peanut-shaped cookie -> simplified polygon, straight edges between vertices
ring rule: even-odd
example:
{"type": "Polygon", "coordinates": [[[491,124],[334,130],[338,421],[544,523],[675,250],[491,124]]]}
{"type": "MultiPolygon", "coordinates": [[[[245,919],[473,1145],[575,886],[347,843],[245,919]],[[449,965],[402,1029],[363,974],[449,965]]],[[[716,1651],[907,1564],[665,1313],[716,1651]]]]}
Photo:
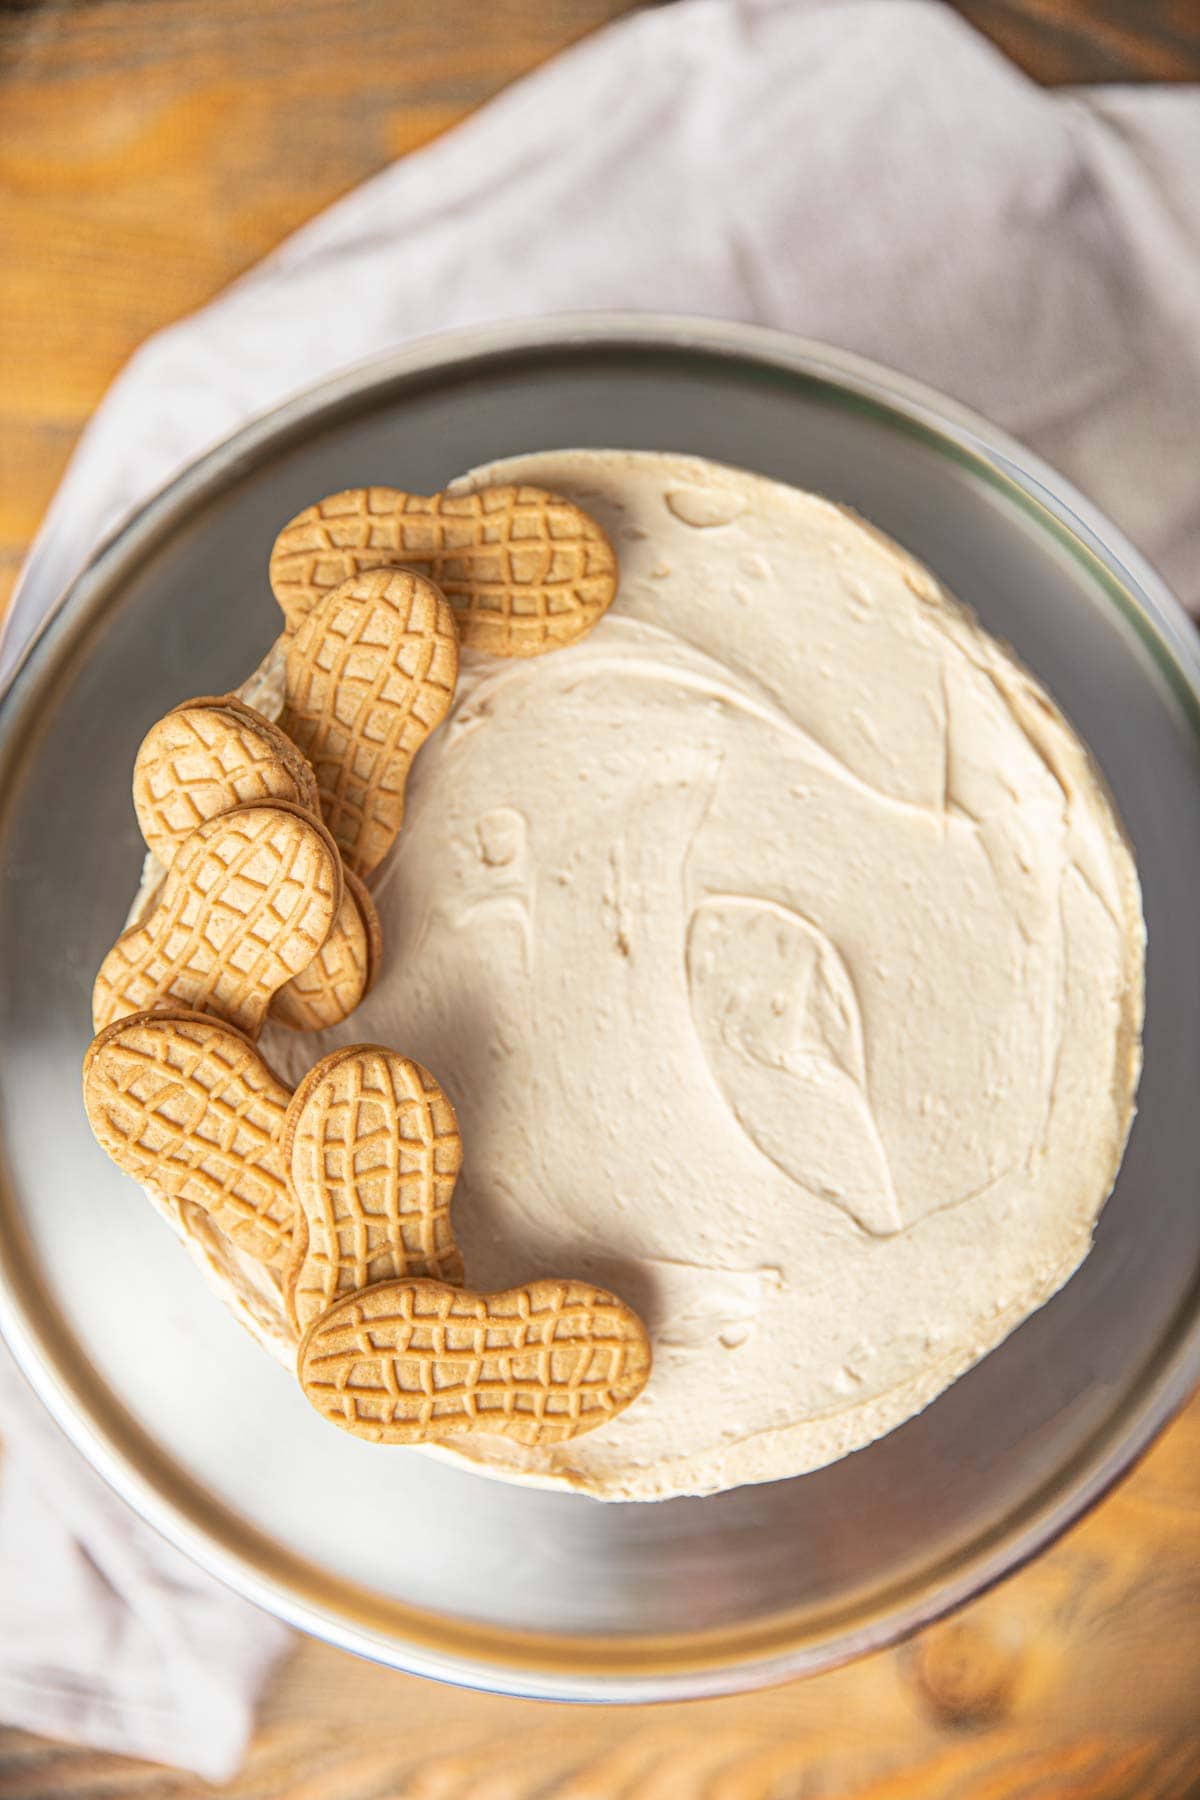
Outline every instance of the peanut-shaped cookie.
{"type": "Polygon", "coordinates": [[[389,1277],[410,1276],[461,1282],[464,1267],[450,1224],[450,1205],[461,1162],[461,1142],[453,1108],[434,1077],[419,1065],[379,1046],[364,1045],[333,1052],[313,1068],[292,1097],[284,1133],[283,1154],[297,1207],[293,1255],[284,1277],[285,1305],[296,1329],[301,1332],[338,1297],[389,1277]]]}
{"type": "Polygon", "coordinates": [[[581,1281],[544,1279],[499,1294],[481,1295],[432,1281],[390,1280],[338,1300],[309,1327],[300,1345],[296,1372],[308,1400],[324,1417],[352,1434],[375,1442],[409,1444],[440,1440],[461,1432],[492,1433],[540,1448],[560,1443],[606,1423],[638,1397],[650,1375],[651,1353],[646,1330],[634,1312],[615,1296],[581,1281]]]}
{"type": "Polygon", "coordinates": [[[216,1019],[197,1014],[141,1012],[110,1025],[91,1043],[83,1065],[84,1105],[97,1142],[123,1171],[180,1205],[199,1205],[239,1248],[281,1270],[291,1250],[294,1204],[285,1178],[280,1145],[290,1092],[265,1064],[253,1044],[238,1031],[216,1019]]]}
{"type": "Polygon", "coordinates": [[[464,494],[440,493],[426,497],[383,487],[348,489],[310,506],[286,526],[275,543],[270,562],[270,582],[291,631],[296,631],[326,591],[348,578],[381,566],[403,566],[427,577],[439,587],[455,610],[461,644],[501,656],[531,657],[570,644],[585,634],[609,606],[617,589],[617,560],[611,544],[596,522],[573,503],[536,487],[503,485],[464,494]]]}
{"type": "Polygon", "coordinates": [[[284,731],[233,695],[195,698],[176,707],[152,726],[140,746],[134,768],[132,797],[145,844],[169,868],[179,847],[199,825],[241,804],[282,799],[319,814],[319,795],[313,771],[284,731]]]}
{"type": "Polygon", "coordinates": [[[240,806],[199,826],[177,851],[152,910],[143,921],[124,932],[102,963],[92,995],[95,1031],[129,1014],[164,1007],[212,1013],[255,1037],[274,993],[313,961],[329,933],[342,901],[342,871],[337,849],[325,827],[307,814],[278,802],[240,806]]]}
{"type": "Polygon", "coordinates": [[[382,950],[382,934],[378,914],[369,891],[354,873],[343,866],[343,899],[335,923],[320,951],[308,967],[277,991],[268,1010],[272,1021],[298,1031],[325,1030],[345,1020],[375,984],[382,950]]]}
{"type": "Polygon", "coordinates": [[[350,869],[364,878],[385,858],[403,821],[406,782],[414,755],[451,707],[458,670],[458,651],[453,612],[439,590],[421,576],[404,571],[381,569],[352,578],[329,592],[301,624],[288,645],[285,668],[285,704],[279,722],[315,769],[324,817],[350,869]]]}
{"type": "MultiPolygon", "coordinates": [[[[132,795],[146,846],[169,868],[177,850],[197,826],[241,804],[259,800],[290,802],[319,817],[320,795],[312,769],[285,731],[233,695],[189,700],[158,721],[145,736],[135,763],[132,795]]],[[[315,1031],[341,1023],[359,1003],[373,980],[381,950],[379,921],[374,905],[361,882],[346,886],[339,912],[320,952],[306,970],[279,990],[271,1005],[272,1018],[291,1029],[315,1031]]]]}

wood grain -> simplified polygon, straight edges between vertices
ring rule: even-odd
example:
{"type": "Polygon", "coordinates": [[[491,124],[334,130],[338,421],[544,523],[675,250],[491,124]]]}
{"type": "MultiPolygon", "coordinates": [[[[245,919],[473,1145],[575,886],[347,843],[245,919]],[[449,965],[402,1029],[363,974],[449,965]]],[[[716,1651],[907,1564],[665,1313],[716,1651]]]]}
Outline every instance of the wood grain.
{"type": "MultiPolygon", "coordinates": [[[[222,1794],[231,1800],[1193,1800],[1200,1784],[1200,1400],[1187,1410],[1129,1480],[1055,1548],[983,1599],[907,1644],[839,1671],[766,1692],[700,1704],[616,1710],[551,1706],[475,1694],[390,1673],[304,1640],[269,1691],[247,1767],[222,1794]]],[[[0,1731],[0,1800],[111,1800],[199,1800],[211,1790],[190,1776],[0,1731]]]]}
{"type": "Polygon", "coordinates": [[[575,39],[628,9],[630,0],[444,0],[426,6],[383,0],[293,0],[285,6],[229,0],[49,0],[0,11],[0,611],[79,431],[119,368],[149,333],[205,302],[297,226],[366,176],[443,131],[508,83],[575,39]]]}
{"type": "MultiPolygon", "coordinates": [[[[0,609],[81,428],[119,368],[149,333],[203,303],[308,217],[395,156],[426,142],[553,52],[630,8],[630,0],[407,0],[292,0],[288,6],[253,6],[237,0],[0,0],[0,609]]],[[[1195,76],[1200,73],[1199,0],[961,0],[960,10],[1041,80],[1195,76]]]]}
{"type": "MultiPolygon", "coordinates": [[[[224,1793],[232,1800],[734,1800],[1183,1800],[1200,1794],[1200,1408],[1196,1401],[1119,1491],[1053,1550],[989,1596],[905,1646],[843,1670],[767,1693],[693,1706],[611,1712],[506,1701],[400,1677],[305,1641],[274,1683],[246,1770],[224,1793]]],[[[510,80],[628,7],[628,0],[292,0],[287,7],[221,0],[0,0],[0,607],[81,426],[122,363],[148,333],[205,301],[291,229],[375,169],[447,128],[510,80]]],[[[1200,77],[1200,4],[1195,0],[962,0],[961,10],[1039,79],[1050,81],[1200,77]]],[[[188,1776],[0,1730],[0,1800],[199,1799],[213,1790],[188,1776]]]]}
{"type": "Polygon", "coordinates": [[[958,10],[1003,49],[1019,65],[1041,82],[1078,84],[1111,81],[1194,81],[1200,79],[1200,3],[1196,0],[954,0],[958,10]]]}

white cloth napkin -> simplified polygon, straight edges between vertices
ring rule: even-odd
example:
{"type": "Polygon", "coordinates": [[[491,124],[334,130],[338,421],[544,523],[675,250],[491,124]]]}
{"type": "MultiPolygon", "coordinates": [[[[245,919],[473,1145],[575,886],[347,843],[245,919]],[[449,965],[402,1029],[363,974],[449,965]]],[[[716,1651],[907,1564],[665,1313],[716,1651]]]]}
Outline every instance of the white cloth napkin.
{"type": "Polygon", "coordinates": [[[0,1474],[0,1719],[44,1734],[184,1766],[217,1782],[235,1774],[253,1725],[254,1702],[262,1683],[290,1640],[287,1630],[206,1575],[140,1522],[70,1446],[0,1345],[0,1431],[6,1448],[0,1474]]]}
{"type": "MultiPolygon", "coordinates": [[[[944,389],[1023,437],[1109,511],[1192,604],[1200,600],[1200,102],[1197,89],[1045,93],[1024,78],[937,0],[688,0],[620,22],[510,90],[455,132],[379,175],[308,226],[204,311],[150,340],[120,377],[84,437],[29,560],[0,650],[0,674],[101,536],[183,464],[251,416],[338,368],[423,334],[500,317],[603,308],[670,310],[757,321],[847,346],[944,389]]],[[[9,1448],[0,1491],[0,1711],[9,1719],[220,1774],[236,1762],[252,1696],[275,1648],[274,1628],[160,1547],[5,1390],[0,1378],[0,1422],[9,1448]]]]}

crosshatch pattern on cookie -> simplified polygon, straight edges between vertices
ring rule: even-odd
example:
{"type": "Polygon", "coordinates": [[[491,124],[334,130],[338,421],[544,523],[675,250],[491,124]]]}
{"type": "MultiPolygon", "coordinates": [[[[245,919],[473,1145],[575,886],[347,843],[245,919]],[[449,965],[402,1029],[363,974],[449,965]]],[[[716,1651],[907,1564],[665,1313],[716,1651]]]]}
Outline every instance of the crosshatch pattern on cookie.
{"type": "Polygon", "coordinates": [[[331,1422],[370,1440],[404,1445],[473,1430],[542,1446],[563,1442],[607,1422],[638,1396],[650,1373],[650,1348],[644,1328],[634,1313],[612,1295],[577,1280],[540,1280],[502,1294],[483,1296],[431,1282],[386,1282],[340,1300],[310,1328],[300,1347],[297,1372],[311,1404],[331,1422]]]}
{"type": "Polygon", "coordinates": [[[311,506],[286,527],[275,544],[270,567],[271,584],[291,629],[296,629],[325,590],[364,570],[386,564],[407,566],[434,581],[454,607],[462,645],[502,656],[531,656],[568,644],[586,633],[612,602],[617,586],[617,562],[612,546],[596,522],[569,501],[533,486],[503,485],[465,494],[441,493],[426,497],[383,487],[349,489],[311,506]]]}
{"type": "Polygon", "coordinates": [[[458,651],[453,612],[433,584],[405,571],[380,570],[351,579],[331,592],[290,641],[285,666],[285,703],[279,722],[309,760],[316,774],[324,817],[350,868],[363,878],[385,857],[402,825],[407,779],[413,756],[450,709],[457,679],[458,651]]]}
{"type": "Polygon", "coordinates": [[[134,806],[145,843],[168,867],[181,843],[202,823],[241,804],[282,799],[317,811],[319,800],[315,779],[300,757],[274,725],[228,700],[193,702],[173,710],[150,728],[139,750],[133,776],[134,806]]]}
{"type": "Polygon", "coordinates": [[[284,1173],[280,1141],[291,1092],[277,1079],[245,1037],[218,1021],[199,1016],[150,1013],[120,1021],[94,1041],[84,1065],[84,1100],[89,1121],[99,1144],[123,1171],[180,1205],[198,1205],[239,1248],[269,1265],[282,1266],[291,1251],[294,1204],[284,1173]]]}
{"type": "Polygon", "coordinates": [[[342,1022],[355,1010],[372,983],[381,937],[377,912],[364,886],[346,870],[342,904],[329,936],[309,966],[277,991],[268,1011],[272,1020],[296,1031],[320,1031],[342,1022]]]}
{"type": "Polygon", "coordinates": [[[296,1094],[288,1120],[285,1147],[298,1216],[294,1261],[284,1282],[290,1313],[301,1332],[338,1297],[391,1277],[426,1277],[460,1283],[464,1268],[450,1222],[451,1201],[463,1154],[454,1110],[434,1077],[420,1065],[378,1046],[361,1046],[334,1053],[311,1071],[296,1094]]]}
{"type": "Polygon", "coordinates": [[[325,941],[340,905],[342,882],[336,850],[323,826],[281,806],[256,805],[238,808],[200,826],[177,852],[157,904],[144,922],[122,934],[102,965],[93,992],[94,1029],[99,1030],[118,1018],[171,1001],[184,1008],[215,1014],[255,1036],[274,992],[311,962],[325,941]]]}

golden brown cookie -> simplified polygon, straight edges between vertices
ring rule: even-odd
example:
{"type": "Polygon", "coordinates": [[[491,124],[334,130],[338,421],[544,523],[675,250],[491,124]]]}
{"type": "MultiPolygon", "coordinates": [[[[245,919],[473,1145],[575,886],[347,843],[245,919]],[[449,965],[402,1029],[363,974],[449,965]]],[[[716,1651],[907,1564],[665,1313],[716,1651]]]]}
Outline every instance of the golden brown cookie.
{"type": "Polygon", "coordinates": [[[367,975],[364,995],[372,990],[378,977],[383,951],[382,929],[378,912],[371,894],[361,878],[343,864],[343,874],[346,887],[353,895],[358,905],[366,937],[367,975]]]}
{"type": "Polygon", "coordinates": [[[394,841],[403,820],[406,784],[413,756],[450,708],[457,678],[458,652],[453,613],[438,589],[418,574],[384,569],[353,577],[326,595],[289,641],[285,669],[285,700],[279,723],[314,767],[324,816],[350,869],[364,878],[380,863],[394,841]]]}
{"type": "Polygon", "coordinates": [[[201,1207],[239,1248],[266,1263],[282,1268],[291,1248],[294,1203],[285,1178],[280,1143],[290,1092],[275,1076],[246,1037],[221,1021],[198,1014],[142,1012],[120,1020],[97,1035],[86,1054],[83,1069],[84,1104],[95,1138],[113,1161],[139,1183],[148,1183],[173,1202],[201,1207]]]}
{"type": "Polygon", "coordinates": [[[434,1077],[421,1066],[380,1046],[364,1045],[333,1052],[311,1070],[294,1095],[285,1125],[283,1153],[296,1204],[295,1248],[284,1279],[285,1304],[297,1330],[302,1331],[338,1297],[390,1277],[408,1276],[460,1282],[464,1269],[450,1222],[450,1205],[461,1162],[461,1143],[453,1108],[434,1077]]]}
{"type": "Polygon", "coordinates": [[[238,805],[263,800],[283,799],[319,813],[319,794],[312,770],[285,732],[232,695],[197,698],[180,705],[151,727],[138,751],[133,778],[134,806],[147,847],[168,867],[181,843],[202,823],[238,805]]]}
{"type": "Polygon", "coordinates": [[[177,851],[154,906],[145,919],[122,934],[102,964],[92,993],[95,1031],[129,1014],[164,1006],[213,1014],[256,1037],[273,994],[314,959],[329,933],[342,901],[342,872],[337,850],[326,828],[302,810],[277,802],[240,806],[199,826],[177,851]]]}
{"type": "Polygon", "coordinates": [[[638,1316],[619,1299],[582,1281],[549,1279],[494,1295],[480,1295],[432,1281],[390,1280],[338,1300],[308,1328],[298,1351],[297,1374],[309,1402],[327,1419],[355,1435],[377,1442],[403,1444],[437,1441],[459,1432],[483,1432],[542,1447],[558,1444],[608,1422],[633,1401],[645,1386],[651,1367],[650,1341],[638,1316]]]}
{"type": "MultiPolygon", "coordinates": [[[[133,789],[135,809],[147,846],[169,867],[177,848],[197,826],[237,805],[262,799],[294,804],[311,815],[320,816],[320,795],[312,769],[285,731],[232,695],[191,700],[159,720],[144,739],[135,766],[133,789]]],[[[341,907],[325,943],[308,968],[283,987],[272,1002],[272,1017],[294,1030],[321,1030],[343,1021],[365,995],[382,950],[378,915],[365,889],[356,880],[354,893],[344,889],[341,907]]]]}
{"type": "Polygon", "coordinates": [[[282,530],[271,555],[269,580],[291,630],[296,631],[326,591],[350,577],[379,566],[404,566],[436,582],[455,610],[461,644],[501,656],[531,657],[572,643],[585,634],[609,606],[617,590],[617,559],[611,544],[596,522],[573,503],[535,487],[504,485],[467,494],[441,493],[426,497],[383,487],[350,489],[328,497],[298,515],[282,530]]]}
{"type": "Polygon", "coordinates": [[[364,884],[345,867],[343,897],[336,921],[320,951],[307,968],[277,991],[269,1008],[271,1021],[298,1031],[315,1031],[329,1028],[345,1020],[369,991],[377,972],[382,943],[378,913],[364,884]]]}

